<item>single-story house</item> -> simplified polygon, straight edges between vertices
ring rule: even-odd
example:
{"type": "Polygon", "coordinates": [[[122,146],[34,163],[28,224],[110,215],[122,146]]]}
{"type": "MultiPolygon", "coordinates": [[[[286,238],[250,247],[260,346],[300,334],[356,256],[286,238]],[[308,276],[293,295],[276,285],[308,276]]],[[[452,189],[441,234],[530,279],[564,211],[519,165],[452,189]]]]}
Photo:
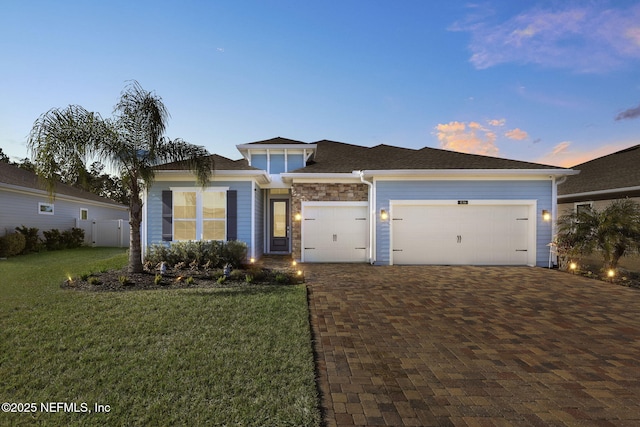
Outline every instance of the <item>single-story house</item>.
{"type": "MultiPolygon", "coordinates": [[[[572,167],[580,171],[580,175],[568,176],[563,182],[558,185],[558,203],[560,215],[591,208],[601,210],[617,199],[630,199],[640,203],[640,144],[572,167]]],[[[620,262],[621,267],[640,272],[640,254],[628,254],[620,262]]],[[[585,258],[595,264],[597,256],[585,258]]]]}
{"type": "Polygon", "coordinates": [[[569,176],[558,187],[558,203],[560,215],[583,208],[594,208],[599,210],[607,206],[614,200],[628,198],[640,202],[640,145],[636,145],[626,149],[574,166],[573,169],[580,170],[580,175],[569,176]]]}
{"type": "MultiPolygon", "coordinates": [[[[45,186],[35,173],[4,162],[0,162],[0,233],[13,232],[16,227],[25,226],[30,228],[34,227],[39,228],[40,232],[56,228],[63,231],[79,226],[85,228],[85,243],[93,244],[96,237],[91,234],[91,227],[83,224],[99,221],[101,226],[103,221],[118,221],[126,227],[123,234],[128,230],[128,207],[96,195],[71,186],[59,183],[55,187],[55,196],[53,200],[49,195],[45,186]]],[[[109,237],[105,242],[104,246],[128,246],[128,234],[126,241],[121,244],[107,244],[114,239],[113,233],[109,232],[109,237]]]]}
{"type": "Polygon", "coordinates": [[[264,254],[288,254],[302,262],[366,262],[379,265],[410,264],[534,265],[547,266],[556,210],[557,179],[577,172],[569,169],[519,161],[427,148],[419,150],[381,145],[372,148],[325,140],[309,143],[279,138],[238,145],[242,158],[236,161],[213,154],[214,170],[210,185],[203,188],[195,182],[193,174],[176,162],[158,166],[154,184],[144,195],[143,246],[145,251],[150,245],[186,240],[242,240],[248,245],[249,257],[257,259],[264,254]]]}

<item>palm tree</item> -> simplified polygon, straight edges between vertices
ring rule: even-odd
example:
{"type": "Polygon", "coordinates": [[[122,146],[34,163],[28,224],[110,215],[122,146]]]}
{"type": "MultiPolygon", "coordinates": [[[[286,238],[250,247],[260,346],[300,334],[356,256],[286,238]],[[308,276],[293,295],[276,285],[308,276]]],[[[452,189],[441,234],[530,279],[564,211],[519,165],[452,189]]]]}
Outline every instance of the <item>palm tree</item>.
{"type": "Polygon", "coordinates": [[[617,268],[620,258],[632,251],[640,249],[640,205],[632,200],[628,199],[621,199],[615,201],[602,210],[588,209],[566,215],[560,218],[558,222],[558,245],[575,254],[590,254],[597,250],[602,256],[605,268],[612,269],[617,268]]]}
{"type": "Polygon", "coordinates": [[[141,192],[152,184],[155,174],[155,166],[162,163],[180,161],[195,174],[198,182],[204,186],[208,183],[213,166],[207,150],[179,139],[171,140],[163,136],[169,114],[161,99],[152,92],[145,91],[135,80],[126,85],[114,109],[112,118],[104,119],[97,113],[87,111],[81,106],[71,105],[63,109],[54,108],[43,114],[36,120],[28,138],[28,146],[38,174],[43,178],[52,197],[55,193],[55,182],[63,164],[66,169],[80,167],[85,170],[88,161],[98,160],[118,171],[129,196],[130,247],[128,268],[130,273],[142,272],[140,229],[142,218],[142,205],[141,192]]]}

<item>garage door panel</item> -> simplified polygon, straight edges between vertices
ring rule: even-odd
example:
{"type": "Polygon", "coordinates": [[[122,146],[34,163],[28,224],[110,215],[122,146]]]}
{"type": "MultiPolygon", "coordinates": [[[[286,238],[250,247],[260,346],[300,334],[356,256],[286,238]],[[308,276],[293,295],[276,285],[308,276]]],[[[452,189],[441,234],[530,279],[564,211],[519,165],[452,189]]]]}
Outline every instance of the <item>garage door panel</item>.
{"type": "Polygon", "coordinates": [[[464,264],[487,265],[527,265],[529,247],[528,216],[529,206],[522,205],[424,205],[398,205],[393,207],[392,232],[392,254],[394,264],[464,264]],[[394,221],[396,217],[403,220],[394,221]]]}
{"type": "Polygon", "coordinates": [[[305,262],[367,262],[368,234],[368,208],[364,206],[342,206],[332,205],[330,206],[307,206],[304,211],[303,238],[303,258],[305,262]]]}

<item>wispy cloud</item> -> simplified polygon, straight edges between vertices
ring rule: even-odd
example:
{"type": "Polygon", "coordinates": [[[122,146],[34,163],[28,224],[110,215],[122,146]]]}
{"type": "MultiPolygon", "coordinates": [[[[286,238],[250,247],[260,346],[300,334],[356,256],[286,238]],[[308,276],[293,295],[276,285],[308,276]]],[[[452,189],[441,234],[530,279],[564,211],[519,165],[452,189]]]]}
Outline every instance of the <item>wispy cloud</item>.
{"type": "Polygon", "coordinates": [[[522,130],[518,128],[516,128],[506,132],[505,135],[508,139],[517,140],[519,140],[518,141],[527,139],[529,136],[527,132],[522,130]]]}
{"type": "MultiPolygon", "coordinates": [[[[499,148],[497,144],[499,128],[505,127],[506,122],[505,118],[486,120],[486,126],[476,121],[465,122],[455,121],[437,125],[435,129],[435,133],[440,143],[440,147],[449,150],[473,154],[477,154],[495,156],[499,156],[499,148]]],[[[508,139],[519,141],[530,138],[527,132],[518,128],[504,132],[500,131],[499,133],[508,139]]]]}
{"type": "Polygon", "coordinates": [[[628,119],[631,119],[640,118],[640,104],[636,107],[630,108],[618,114],[615,118],[616,122],[617,121],[628,119]]]}
{"type": "Polygon", "coordinates": [[[553,68],[566,68],[581,72],[603,72],[618,68],[629,59],[640,59],[640,4],[625,8],[616,8],[606,9],[592,3],[581,7],[568,7],[562,10],[540,9],[529,9],[518,15],[496,23],[489,14],[479,14],[476,6],[463,21],[454,23],[449,29],[453,31],[465,31],[471,34],[470,49],[472,53],[470,61],[477,69],[484,69],[504,63],[530,63],[553,68]]]}
{"type": "Polygon", "coordinates": [[[594,148],[585,149],[579,146],[574,145],[571,141],[563,141],[554,146],[552,150],[535,161],[539,163],[564,167],[571,167],[615,152],[629,147],[631,145],[627,142],[607,144],[594,148]]]}

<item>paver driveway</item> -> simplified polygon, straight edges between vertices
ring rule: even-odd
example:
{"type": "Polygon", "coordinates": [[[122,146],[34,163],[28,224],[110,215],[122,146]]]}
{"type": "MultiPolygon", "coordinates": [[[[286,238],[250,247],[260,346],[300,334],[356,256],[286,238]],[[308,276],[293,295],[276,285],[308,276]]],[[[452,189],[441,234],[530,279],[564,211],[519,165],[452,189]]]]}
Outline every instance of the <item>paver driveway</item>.
{"type": "Polygon", "coordinates": [[[323,406],[327,425],[454,425],[467,426],[516,425],[640,425],[640,291],[541,268],[457,267],[410,266],[376,267],[364,265],[305,265],[323,406]]]}

